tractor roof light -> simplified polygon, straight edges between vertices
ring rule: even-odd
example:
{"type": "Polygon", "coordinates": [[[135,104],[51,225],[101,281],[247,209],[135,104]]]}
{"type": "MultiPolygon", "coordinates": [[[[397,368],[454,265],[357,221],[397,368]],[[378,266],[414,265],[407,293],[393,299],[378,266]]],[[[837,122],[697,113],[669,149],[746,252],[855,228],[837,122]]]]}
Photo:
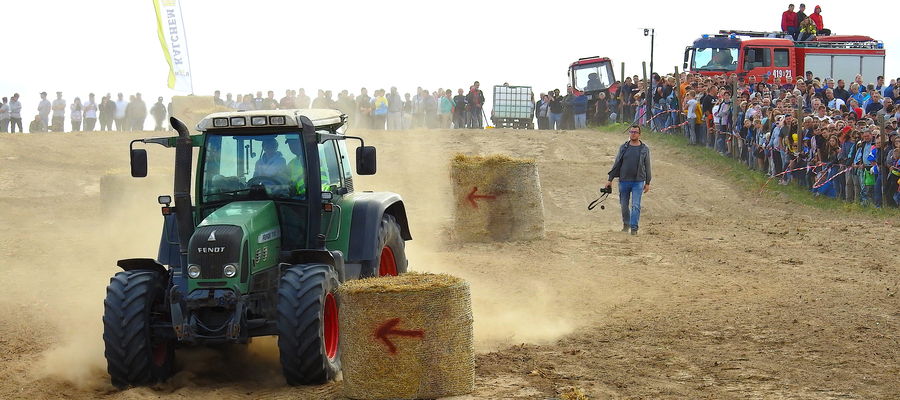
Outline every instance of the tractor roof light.
{"type": "Polygon", "coordinates": [[[216,127],[227,127],[228,125],[228,118],[214,118],[213,121],[213,126],[216,127]]]}
{"type": "Polygon", "coordinates": [[[252,116],[251,119],[251,125],[254,126],[263,126],[267,124],[267,117],[265,116],[252,116]]]}
{"type": "Polygon", "coordinates": [[[246,118],[244,117],[232,117],[229,119],[231,127],[232,126],[238,126],[243,127],[241,126],[246,126],[246,118]]]}
{"type": "Polygon", "coordinates": [[[271,116],[269,119],[269,124],[274,125],[285,125],[286,123],[286,118],[283,116],[271,116]]]}

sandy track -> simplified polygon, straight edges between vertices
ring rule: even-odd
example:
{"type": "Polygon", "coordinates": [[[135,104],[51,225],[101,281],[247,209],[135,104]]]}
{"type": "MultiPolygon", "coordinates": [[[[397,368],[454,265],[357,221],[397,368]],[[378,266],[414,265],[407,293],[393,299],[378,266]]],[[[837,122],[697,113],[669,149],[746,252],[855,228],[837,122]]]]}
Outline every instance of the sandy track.
{"type": "MultiPolygon", "coordinates": [[[[548,398],[574,387],[595,398],[896,398],[900,391],[900,308],[896,234],[900,221],[824,213],[737,188],[713,172],[696,166],[678,149],[654,145],[654,189],[646,199],[640,237],[619,235],[619,209],[613,198],[605,211],[584,209],[603,179],[622,135],[593,132],[519,132],[497,131],[357,132],[379,148],[379,175],[358,180],[358,188],[399,191],[407,201],[415,239],[409,246],[412,269],[457,273],[472,282],[479,356],[476,398],[548,398]],[[453,208],[447,161],[455,151],[473,154],[501,153],[538,159],[547,218],[547,239],[530,243],[453,244],[446,241],[453,208]]],[[[99,180],[106,172],[126,172],[128,134],[94,134],[3,137],[0,141],[0,203],[4,228],[0,236],[0,252],[7,291],[0,299],[0,398],[329,398],[339,392],[338,384],[309,388],[284,388],[272,341],[257,341],[247,349],[183,351],[184,370],[164,386],[115,392],[106,381],[100,336],[103,290],[118,258],[154,254],[160,227],[155,195],[171,191],[164,177],[171,169],[172,152],[151,148],[151,178],[132,187],[146,196],[131,199],[123,213],[100,212],[99,180]]]]}

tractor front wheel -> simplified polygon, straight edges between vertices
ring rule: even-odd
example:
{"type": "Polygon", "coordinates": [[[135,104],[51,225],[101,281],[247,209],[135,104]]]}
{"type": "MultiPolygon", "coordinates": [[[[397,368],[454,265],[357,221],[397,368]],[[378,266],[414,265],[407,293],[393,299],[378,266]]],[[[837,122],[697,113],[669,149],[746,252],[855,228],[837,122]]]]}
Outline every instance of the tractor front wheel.
{"type": "Polygon", "coordinates": [[[333,379],[340,370],[338,307],[335,297],[335,292],[339,284],[337,275],[331,266],[325,265],[312,264],[293,266],[286,269],[279,283],[277,310],[278,343],[283,373],[288,384],[293,385],[321,384],[333,379]]]}
{"type": "Polygon", "coordinates": [[[104,313],[103,317],[105,352],[112,384],[119,389],[135,386],[148,385],[163,381],[171,375],[173,370],[175,345],[172,339],[153,337],[151,327],[154,321],[163,322],[166,313],[164,298],[164,280],[157,271],[134,270],[117,273],[110,281],[104,303],[104,313]]]}

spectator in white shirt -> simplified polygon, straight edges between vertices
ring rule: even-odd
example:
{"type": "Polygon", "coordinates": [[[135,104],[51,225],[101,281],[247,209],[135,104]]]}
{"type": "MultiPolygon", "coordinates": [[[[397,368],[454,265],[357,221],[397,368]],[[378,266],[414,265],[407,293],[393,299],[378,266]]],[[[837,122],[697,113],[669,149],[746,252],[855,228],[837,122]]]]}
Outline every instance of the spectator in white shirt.
{"type": "Polygon", "coordinates": [[[64,122],[67,106],[66,108],[67,103],[62,97],[62,92],[56,92],[57,98],[53,101],[52,106],[52,124],[51,131],[56,132],[64,132],[64,122]]]}
{"type": "Polygon", "coordinates": [[[117,131],[123,131],[127,128],[125,127],[126,117],[126,112],[128,103],[123,97],[123,93],[118,93],[117,100],[115,101],[116,109],[114,116],[114,119],[117,131]]]}
{"type": "Polygon", "coordinates": [[[72,128],[72,132],[76,132],[81,130],[81,128],[83,117],[83,109],[81,101],[79,97],[75,97],[72,104],[70,108],[70,119],[72,128]]]}
{"type": "Polygon", "coordinates": [[[85,131],[89,132],[93,131],[97,120],[98,112],[98,106],[95,100],[95,96],[93,93],[89,93],[89,98],[83,105],[84,132],[85,131]]]}
{"type": "Polygon", "coordinates": [[[50,101],[46,99],[47,93],[45,92],[41,92],[40,95],[41,100],[38,106],[38,114],[45,127],[49,125],[50,121],[51,105],[50,101]]]}
{"type": "Polygon", "coordinates": [[[10,121],[10,133],[14,133],[17,125],[20,132],[24,133],[21,116],[21,103],[17,100],[19,100],[19,94],[15,93],[11,99],[9,103],[10,121]]]}

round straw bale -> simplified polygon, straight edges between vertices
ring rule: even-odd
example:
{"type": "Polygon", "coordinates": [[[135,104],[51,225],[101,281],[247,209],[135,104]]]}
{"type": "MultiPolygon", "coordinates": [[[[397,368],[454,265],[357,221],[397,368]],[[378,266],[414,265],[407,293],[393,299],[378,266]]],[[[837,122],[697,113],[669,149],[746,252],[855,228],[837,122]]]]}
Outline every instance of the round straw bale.
{"type": "Polygon", "coordinates": [[[469,284],[462,279],[444,274],[409,273],[398,276],[379,277],[347,282],[339,288],[341,361],[343,372],[343,395],[356,399],[425,399],[469,394],[474,388],[474,364],[473,325],[469,284]]]}
{"type": "Polygon", "coordinates": [[[540,181],[535,160],[517,159],[502,155],[482,156],[470,156],[459,154],[451,161],[451,175],[456,202],[455,223],[455,236],[459,241],[470,242],[531,240],[544,238],[544,221],[543,204],[540,181]]]}

